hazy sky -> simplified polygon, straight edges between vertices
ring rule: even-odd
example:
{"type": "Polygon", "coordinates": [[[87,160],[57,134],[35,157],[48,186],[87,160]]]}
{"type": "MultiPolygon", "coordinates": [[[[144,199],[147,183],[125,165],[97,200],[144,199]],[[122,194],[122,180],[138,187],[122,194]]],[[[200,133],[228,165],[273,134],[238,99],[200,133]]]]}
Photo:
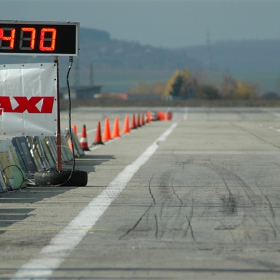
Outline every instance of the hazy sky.
{"type": "Polygon", "coordinates": [[[148,44],[158,47],[175,47],[206,44],[207,30],[209,30],[211,42],[223,40],[264,39],[280,39],[280,0],[160,0],[32,0],[0,0],[0,20],[31,20],[54,21],[65,21],[80,22],[81,27],[88,27],[108,31],[112,38],[138,42],[142,44],[148,44]]]}

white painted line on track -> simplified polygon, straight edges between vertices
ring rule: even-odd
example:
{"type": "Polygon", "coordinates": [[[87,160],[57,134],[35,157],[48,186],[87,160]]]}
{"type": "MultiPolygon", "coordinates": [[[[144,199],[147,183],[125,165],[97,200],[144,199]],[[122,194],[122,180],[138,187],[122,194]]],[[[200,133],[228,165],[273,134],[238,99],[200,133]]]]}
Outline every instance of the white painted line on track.
{"type": "Polygon", "coordinates": [[[172,132],[178,123],[176,121],[142,154],[130,165],[126,166],[124,170],[118,174],[116,178],[111,181],[108,186],[83,209],[68,225],[53,238],[51,239],[50,243],[41,250],[37,257],[30,260],[19,269],[12,279],[46,279],[51,276],[55,269],[56,269],[62,264],[64,260],[82,240],[89,231],[95,224],[115,199],[123,190],[134,175],[149,159],[156,151],[158,148],[159,143],[163,142],[172,132]]]}

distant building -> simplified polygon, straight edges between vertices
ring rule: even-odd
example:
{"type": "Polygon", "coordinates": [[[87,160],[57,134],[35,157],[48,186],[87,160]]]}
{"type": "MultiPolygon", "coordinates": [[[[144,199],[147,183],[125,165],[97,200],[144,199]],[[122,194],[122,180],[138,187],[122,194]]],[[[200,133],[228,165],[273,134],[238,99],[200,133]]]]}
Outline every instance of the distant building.
{"type": "MultiPolygon", "coordinates": [[[[79,85],[72,85],[74,86],[70,86],[70,89],[71,99],[93,99],[96,94],[100,94],[102,86],[96,85],[87,85],[83,86],[79,85]]],[[[68,88],[66,87],[64,87],[60,89],[60,97],[63,99],[68,99],[68,88]]]]}

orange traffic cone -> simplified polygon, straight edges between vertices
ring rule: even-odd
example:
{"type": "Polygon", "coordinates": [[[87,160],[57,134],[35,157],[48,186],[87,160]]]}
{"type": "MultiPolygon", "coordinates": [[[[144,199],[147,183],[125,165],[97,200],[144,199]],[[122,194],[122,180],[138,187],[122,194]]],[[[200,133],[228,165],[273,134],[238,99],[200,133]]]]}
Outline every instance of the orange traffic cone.
{"type": "Polygon", "coordinates": [[[119,120],[117,117],[115,120],[114,126],[114,130],[112,135],[112,139],[113,138],[121,137],[119,130],[119,120]]]}
{"type": "Polygon", "coordinates": [[[72,142],[69,138],[68,142],[68,146],[71,153],[74,154],[75,158],[79,158],[79,154],[78,153],[76,149],[75,151],[75,145],[73,145],[74,151],[73,153],[72,144],[72,142]]]}
{"type": "Polygon", "coordinates": [[[165,114],[167,114],[167,118],[168,120],[172,120],[172,112],[169,111],[165,114]]]}
{"type": "Polygon", "coordinates": [[[77,135],[77,127],[78,126],[74,125],[72,127],[75,134],[77,135]]]}
{"type": "Polygon", "coordinates": [[[157,113],[157,119],[161,121],[165,119],[165,115],[164,112],[160,111],[157,113]]]}
{"type": "Polygon", "coordinates": [[[87,139],[86,126],[87,125],[83,125],[82,134],[80,141],[81,146],[84,151],[89,151],[87,139]]]}
{"type": "Polygon", "coordinates": [[[148,123],[152,121],[151,116],[151,112],[149,111],[146,112],[147,120],[148,123]]]}
{"type": "Polygon", "coordinates": [[[142,114],[142,125],[145,125],[145,116],[146,115],[142,114]]]}
{"type": "Polygon", "coordinates": [[[138,127],[141,127],[142,125],[140,115],[140,113],[138,113],[137,117],[138,127]]]}
{"type": "Polygon", "coordinates": [[[93,144],[94,145],[98,145],[103,144],[101,145],[105,144],[102,142],[101,131],[101,126],[100,122],[98,122],[97,127],[97,128],[94,141],[93,144]]]}
{"type": "Polygon", "coordinates": [[[135,114],[135,128],[138,128],[139,126],[138,118],[135,114]]]}
{"type": "Polygon", "coordinates": [[[126,116],[122,132],[123,134],[130,133],[129,117],[130,116],[126,116]]]}
{"type": "Polygon", "coordinates": [[[161,112],[157,112],[156,115],[157,120],[160,120],[161,118],[161,112]]]}
{"type": "Polygon", "coordinates": [[[70,139],[68,141],[68,146],[71,153],[73,154],[72,143],[70,139]]]}
{"type": "Polygon", "coordinates": [[[106,118],[105,121],[105,126],[103,135],[102,139],[103,141],[107,141],[112,139],[110,129],[110,123],[108,118],[106,118]]]}
{"type": "Polygon", "coordinates": [[[132,122],[131,129],[136,129],[137,127],[136,126],[135,119],[135,115],[133,114],[132,118],[132,122]]]}

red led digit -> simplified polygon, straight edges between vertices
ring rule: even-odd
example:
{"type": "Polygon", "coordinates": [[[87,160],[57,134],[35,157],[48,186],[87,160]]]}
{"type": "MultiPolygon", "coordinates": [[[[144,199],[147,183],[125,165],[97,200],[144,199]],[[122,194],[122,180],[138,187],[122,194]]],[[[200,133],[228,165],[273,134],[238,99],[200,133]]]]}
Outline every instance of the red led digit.
{"type": "Polygon", "coordinates": [[[35,28],[23,27],[21,28],[20,41],[19,48],[22,50],[34,50],[35,44],[36,29],[35,28]],[[29,46],[25,46],[24,43],[24,42],[29,41],[29,46]],[[26,33],[30,33],[30,35],[25,37],[26,33]]]}
{"type": "Polygon", "coordinates": [[[41,31],[40,38],[39,49],[42,51],[53,51],[55,50],[56,40],[56,29],[54,28],[42,28],[41,31]],[[46,38],[46,33],[51,33],[51,37],[50,38],[46,38]],[[48,42],[47,46],[45,46],[45,43],[48,42]]]}
{"type": "Polygon", "coordinates": [[[0,28],[0,49],[14,49],[15,30],[15,28],[0,28]],[[9,42],[8,46],[3,46],[3,41],[5,41],[9,42]],[[9,36],[5,35],[5,31],[10,31],[10,32],[9,36]]]}

